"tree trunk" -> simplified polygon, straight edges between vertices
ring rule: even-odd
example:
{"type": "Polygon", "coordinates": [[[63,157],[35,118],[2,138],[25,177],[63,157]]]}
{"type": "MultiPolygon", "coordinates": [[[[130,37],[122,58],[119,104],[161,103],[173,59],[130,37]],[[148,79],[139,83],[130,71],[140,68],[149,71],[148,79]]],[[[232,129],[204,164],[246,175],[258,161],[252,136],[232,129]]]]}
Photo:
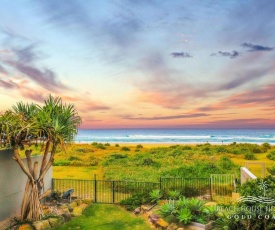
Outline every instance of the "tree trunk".
{"type": "MultiPolygon", "coordinates": [[[[22,161],[17,148],[14,149],[14,158],[21,168],[22,170],[28,177],[24,193],[21,209],[21,220],[30,220],[35,221],[40,220],[43,215],[42,207],[40,201],[43,198],[50,193],[50,189],[43,194],[42,193],[42,188],[41,184],[43,184],[43,178],[47,171],[47,168],[44,168],[44,170],[39,169],[38,161],[32,164],[31,156],[31,150],[26,150],[25,153],[27,160],[27,168],[22,161]],[[43,177],[39,178],[39,171],[42,172],[43,177]]],[[[51,158],[48,162],[48,167],[51,166],[52,160],[51,158]]],[[[45,163],[40,165],[43,167],[45,163]]],[[[48,152],[48,147],[47,150],[48,152]]]]}
{"type": "Polygon", "coordinates": [[[26,220],[26,219],[34,221],[40,220],[43,215],[42,207],[40,202],[38,190],[38,184],[35,182],[33,183],[28,179],[26,186],[22,204],[21,211],[21,220],[26,220]]]}

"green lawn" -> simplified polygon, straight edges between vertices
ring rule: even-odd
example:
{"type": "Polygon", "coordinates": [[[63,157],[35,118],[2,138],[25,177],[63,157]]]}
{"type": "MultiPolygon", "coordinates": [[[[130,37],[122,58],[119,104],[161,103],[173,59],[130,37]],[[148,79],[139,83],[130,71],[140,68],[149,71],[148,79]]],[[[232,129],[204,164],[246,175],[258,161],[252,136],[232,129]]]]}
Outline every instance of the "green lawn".
{"type": "Polygon", "coordinates": [[[149,230],[151,229],[148,223],[146,223],[146,220],[140,217],[137,217],[133,214],[126,211],[122,208],[116,205],[102,204],[93,204],[87,208],[84,212],[82,216],[73,218],[73,219],[62,226],[57,228],[59,230],[79,229],[84,230],[149,230]]]}

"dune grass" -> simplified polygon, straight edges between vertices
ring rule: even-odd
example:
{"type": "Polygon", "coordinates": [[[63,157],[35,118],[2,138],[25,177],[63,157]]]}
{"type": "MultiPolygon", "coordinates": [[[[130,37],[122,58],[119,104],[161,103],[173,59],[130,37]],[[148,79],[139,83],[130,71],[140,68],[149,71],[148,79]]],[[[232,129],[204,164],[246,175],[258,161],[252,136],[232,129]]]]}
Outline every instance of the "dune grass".
{"type": "Polygon", "coordinates": [[[61,226],[55,229],[62,230],[78,229],[85,230],[142,230],[149,230],[151,229],[148,222],[144,218],[135,216],[134,214],[128,212],[124,209],[120,207],[115,205],[101,204],[92,204],[91,206],[87,207],[82,216],[73,218],[72,220],[61,226]]]}
{"type": "MultiPolygon", "coordinates": [[[[53,174],[53,178],[84,179],[94,179],[94,174],[96,174],[98,179],[113,180],[158,181],[160,177],[208,177],[213,173],[229,173],[238,176],[240,172],[239,168],[247,162],[264,162],[267,168],[275,165],[275,161],[271,160],[266,157],[269,153],[275,150],[275,146],[271,146],[267,144],[260,145],[252,144],[240,144],[234,143],[227,145],[221,145],[199,144],[195,145],[143,144],[119,144],[97,143],[75,144],[69,145],[65,154],[60,150],[56,153],[53,174]]],[[[261,166],[252,164],[248,167],[256,176],[261,177],[261,166]]],[[[40,148],[35,148],[33,153],[38,154],[40,148]]],[[[266,169],[266,176],[268,174],[266,169]]]]}

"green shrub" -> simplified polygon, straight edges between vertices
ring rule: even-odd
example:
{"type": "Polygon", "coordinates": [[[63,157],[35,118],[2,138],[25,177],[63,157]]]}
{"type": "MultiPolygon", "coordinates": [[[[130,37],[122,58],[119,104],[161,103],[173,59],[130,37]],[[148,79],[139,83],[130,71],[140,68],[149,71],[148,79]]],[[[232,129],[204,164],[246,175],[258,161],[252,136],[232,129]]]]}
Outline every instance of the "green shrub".
{"type": "Polygon", "coordinates": [[[122,154],[114,153],[116,154],[112,154],[111,153],[110,158],[117,159],[121,159],[126,158],[129,156],[126,154],[122,154]]]}
{"type": "Polygon", "coordinates": [[[275,150],[273,150],[269,152],[266,156],[268,159],[275,161],[275,150]]]}
{"type": "Polygon", "coordinates": [[[218,154],[219,153],[223,153],[227,152],[226,148],[223,146],[218,146],[216,150],[218,154]]]}
{"type": "Polygon", "coordinates": [[[127,210],[131,211],[138,207],[139,207],[143,204],[149,202],[150,198],[149,198],[148,194],[144,193],[138,193],[134,194],[130,197],[124,200],[120,201],[120,203],[118,204],[125,206],[127,210]]]}
{"type": "Polygon", "coordinates": [[[130,148],[123,146],[121,149],[121,151],[130,151],[130,148]]]}
{"type": "Polygon", "coordinates": [[[140,149],[144,147],[140,144],[139,143],[136,147],[136,149],[140,149]]]}
{"type": "Polygon", "coordinates": [[[275,166],[274,166],[270,168],[267,168],[268,172],[273,176],[275,176],[275,166]]]}
{"type": "Polygon", "coordinates": [[[248,153],[245,153],[244,158],[247,160],[256,160],[256,158],[254,154],[250,152],[246,152],[248,153]]]}
{"type": "Polygon", "coordinates": [[[115,147],[119,147],[119,144],[115,144],[115,147]]]}
{"type": "Polygon", "coordinates": [[[91,145],[96,146],[99,144],[96,142],[92,142],[91,145]]]}
{"type": "Polygon", "coordinates": [[[82,148],[80,149],[76,149],[77,152],[81,152],[84,153],[86,151],[82,148]]]}
{"type": "Polygon", "coordinates": [[[53,162],[53,166],[69,166],[71,162],[68,160],[58,160],[53,162]]]}
{"type": "Polygon", "coordinates": [[[219,163],[220,167],[224,169],[229,170],[233,169],[235,165],[230,158],[226,156],[222,156],[219,161],[219,163]]]}
{"type": "Polygon", "coordinates": [[[182,147],[182,150],[192,150],[192,148],[190,146],[186,145],[182,147]]]}
{"type": "Polygon", "coordinates": [[[70,156],[68,159],[69,161],[78,160],[80,161],[81,159],[78,157],[74,156],[70,156]]]}
{"type": "Polygon", "coordinates": [[[90,156],[89,159],[89,164],[92,166],[97,166],[99,163],[99,159],[93,156],[90,156]]]}
{"type": "Polygon", "coordinates": [[[271,145],[268,143],[263,143],[261,146],[263,150],[263,152],[267,152],[270,148],[271,150],[271,145]]]}
{"type": "Polygon", "coordinates": [[[102,143],[98,143],[100,144],[95,145],[96,148],[101,149],[106,149],[106,148],[102,143]]]}
{"type": "Polygon", "coordinates": [[[110,144],[109,143],[105,143],[104,146],[110,146],[110,144]]]}

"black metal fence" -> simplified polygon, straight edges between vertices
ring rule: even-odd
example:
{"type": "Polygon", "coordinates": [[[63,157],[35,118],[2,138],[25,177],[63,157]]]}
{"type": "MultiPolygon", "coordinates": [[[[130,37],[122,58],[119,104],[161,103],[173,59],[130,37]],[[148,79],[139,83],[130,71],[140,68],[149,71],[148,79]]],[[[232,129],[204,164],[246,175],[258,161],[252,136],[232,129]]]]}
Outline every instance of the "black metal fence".
{"type": "Polygon", "coordinates": [[[145,182],[123,181],[92,180],[64,179],[53,179],[52,184],[52,189],[64,192],[70,189],[74,188],[74,196],[85,198],[92,198],[95,202],[102,203],[118,203],[123,200],[137,193],[143,193],[149,194],[153,190],[158,189],[162,191],[165,197],[170,190],[176,190],[180,192],[182,196],[191,197],[202,197],[205,199],[211,199],[211,183],[210,178],[160,178],[159,182],[145,182]]]}

